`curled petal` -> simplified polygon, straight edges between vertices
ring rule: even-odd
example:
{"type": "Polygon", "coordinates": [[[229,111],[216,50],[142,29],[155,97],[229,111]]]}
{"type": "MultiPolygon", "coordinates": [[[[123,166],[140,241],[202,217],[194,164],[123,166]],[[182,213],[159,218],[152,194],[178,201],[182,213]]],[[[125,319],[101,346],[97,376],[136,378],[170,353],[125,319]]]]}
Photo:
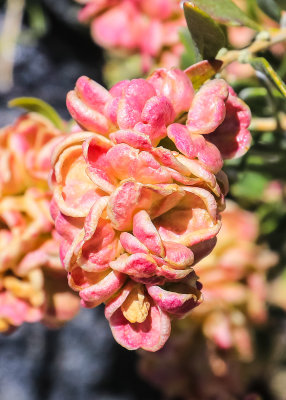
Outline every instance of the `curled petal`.
{"type": "Polygon", "coordinates": [[[180,124],[173,124],[168,127],[168,136],[175,144],[179,151],[191,159],[196,158],[212,172],[217,173],[222,167],[223,162],[219,150],[215,146],[211,146],[202,135],[196,135],[189,132],[188,128],[180,124]]]}
{"type": "Polygon", "coordinates": [[[197,243],[191,246],[194,256],[194,264],[196,264],[202,259],[210,254],[214,248],[217,242],[217,238],[215,237],[212,238],[198,243],[197,243]]]}
{"type": "MultiPolygon", "coordinates": [[[[211,143],[209,143],[206,139],[202,144],[201,148],[198,152],[198,160],[204,165],[213,173],[218,173],[221,169],[223,165],[223,162],[221,154],[217,147],[211,143]]],[[[197,140],[196,136],[198,136],[197,134],[194,139],[197,140]]]]}
{"type": "MultiPolygon", "coordinates": [[[[173,282],[175,281],[179,281],[185,278],[190,274],[192,270],[190,267],[182,269],[178,269],[171,267],[173,266],[166,265],[162,265],[159,270],[158,275],[159,275],[165,278],[165,280],[173,282]]],[[[154,284],[156,283],[154,282],[153,282],[154,284]]]]}
{"type": "Polygon", "coordinates": [[[145,150],[151,150],[151,143],[150,138],[146,135],[142,133],[134,131],[135,130],[120,130],[115,132],[110,135],[110,139],[117,144],[125,143],[132,147],[136,149],[145,150]]]}
{"type": "Polygon", "coordinates": [[[225,159],[235,158],[240,157],[248,151],[251,143],[251,135],[247,128],[249,126],[251,118],[251,114],[248,106],[232,92],[226,102],[226,115],[224,120],[222,123],[214,132],[207,136],[207,140],[216,145],[225,159]]]}
{"type": "Polygon", "coordinates": [[[89,165],[93,167],[97,167],[103,169],[106,167],[105,155],[108,151],[108,150],[112,148],[112,143],[106,138],[101,135],[93,133],[93,135],[87,138],[84,142],[82,146],[83,154],[86,161],[89,165]]]}
{"type": "Polygon", "coordinates": [[[122,182],[120,186],[113,192],[109,199],[108,210],[108,215],[115,229],[122,230],[131,230],[133,226],[133,216],[140,210],[145,209],[150,215],[152,219],[166,212],[177,204],[184,195],[184,191],[177,185],[143,185],[131,180],[122,182]]]}
{"type": "Polygon", "coordinates": [[[117,310],[112,316],[109,321],[112,333],[116,341],[121,345],[129,350],[134,350],[141,348],[144,350],[154,352],[162,348],[169,337],[171,328],[170,318],[158,307],[152,304],[151,305],[150,311],[148,316],[143,323],[130,323],[123,315],[122,310],[117,310]]]}
{"type": "Polygon", "coordinates": [[[111,169],[111,174],[121,180],[132,178],[141,183],[171,183],[172,179],[168,171],[162,167],[150,153],[145,151],[140,151],[126,144],[120,144],[113,147],[107,154],[107,161],[111,169]]]}
{"type": "Polygon", "coordinates": [[[152,148],[152,153],[157,160],[166,167],[170,168],[178,172],[183,175],[189,176],[191,174],[190,173],[189,169],[179,162],[177,158],[169,149],[166,149],[163,147],[152,148]]]}
{"type": "Polygon", "coordinates": [[[134,215],[133,222],[133,233],[137,239],[145,245],[152,253],[162,257],[166,256],[165,255],[165,251],[159,234],[157,230],[153,224],[148,214],[145,210],[143,210],[134,215]]]}
{"type": "Polygon", "coordinates": [[[136,237],[127,232],[122,232],[120,236],[120,241],[125,250],[130,254],[141,253],[143,253],[148,254],[148,250],[146,246],[139,241],[136,237]]]}
{"type": "Polygon", "coordinates": [[[173,106],[175,111],[176,115],[188,111],[194,96],[194,90],[191,83],[186,74],[182,71],[178,69],[171,69],[169,70],[161,68],[163,69],[158,69],[148,78],[148,82],[152,84],[155,89],[158,96],[166,96],[173,106]]]}
{"type": "Polygon", "coordinates": [[[133,281],[129,280],[115,297],[111,299],[110,300],[106,305],[105,310],[105,317],[109,320],[116,310],[121,307],[121,306],[127,298],[136,285],[133,281]]]}
{"type": "Polygon", "coordinates": [[[189,248],[178,243],[172,242],[166,242],[165,240],[164,245],[166,253],[165,260],[166,261],[174,268],[181,268],[188,267],[193,264],[194,259],[194,255],[193,253],[189,248]]]}
{"type": "Polygon", "coordinates": [[[150,139],[154,145],[158,143],[162,138],[166,136],[166,126],[170,124],[174,120],[175,116],[175,112],[173,107],[169,100],[164,96],[154,96],[147,101],[142,112],[141,118],[143,123],[148,125],[149,129],[145,130],[147,129],[142,125],[137,124],[134,129],[141,130],[150,136],[150,139]]]}
{"type": "Polygon", "coordinates": [[[124,80],[117,83],[113,86],[112,87],[109,92],[114,98],[121,97],[124,92],[125,88],[127,88],[129,86],[130,82],[130,80],[124,80]]]}
{"type": "Polygon", "coordinates": [[[109,263],[112,269],[116,270],[136,278],[146,278],[156,275],[157,265],[153,258],[150,255],[137,253],[130,256],[124,254],[116,259],[116,260],[109,263]]]}
{"type": "Polygon", "coordinates": [[[75,251],[76,254],[80,253],[81,255],[81,250],[85,243],[92,238],[98,226],[99,221],[102,214],[107,205],[108,199],[108,197],[102,197],[91,207],[90,211],[85,220],[84,227],[84,236],[77,246],[77,248],[75,251]]]}
{"type": "Polygon", "coordinates": [[[130,350],[135,350],[139,348],[149,351],[157,351],[164,345],[170,334],[171,325],[170,324],[170,318],[157,306],[153,302],[150,298],[150,309],[147,318],[141,323],[130,323],[124,316],[120,307],[126,299],[133,287],[133,284],[129,284],[116,298],[107,303],[105,311],[105,315],[109,322],[115,340],[124,347],[130,350]]]}
{"type": "Polygon", "coordinates": [[[179,124],[176,123],[169,126],[167,132],[168,136],[175,144],[177,149],[182,153],[188,157],[192,159],[197,157],[198,153],[197,154],[197,149],[193,140],[186,126],[179,124]]]}
{"type": "Polygon", "coordinates": [[[200,291],[194,288],[191,290],[187,285],[181,284],[181,288],[178,284],[175,288],[174,286],[174,291],[165,290],[159,286],[148,286],[147,289],[149,294],[160,308],[166,312],[178,316],[183,316],[191,310],[200,304],[201,300],[201,296],[200,291]]]}
{"type": "Polygon", "coordinates": [[[110,172],[110,167],[107,158],[107,154],[108,150],[112,148],[112,143],[107,139],[100,135],[93,134],[95,135],[86,140],[83,144],[82,148],[84,157],[86,161],[87,165],[86,173],[92,182],[101,189],[107,193],[111,193],[115,188],[117,181],[110,172]]]}
{"type": "Polygon", "coordinates": [[[126,276],[116,271],[111,271],[102,279],[101,279],[96,283],[80,291],[80,296],[84,301],[88,303],[92,303],[94,307],[105,301],[109,298],[121,288],[126,280],[126,276]]]}
{"type": "Polygon", "coordinates": [[[117,114],[120,100],[124,90],[129,85],[130,81],[128,80],[124,80],[120,82],[119,82],[112,87],[109,92],[114,97],[106,103],[104,111],[104,115],[115,125],[118,125],[117,120],[117,114]]]}
{"type": "Polygon", "coordinates": [[[84,239],[79,243],[75,249],[75,254],[78,256],[76,261],[79,266],[86,271],[99,271],[106,270],[108,267],[110,262],[120,255],[123,250],[116,231],[112,227],[109,221],[100,217],[96,226],[92,224],[90,234],[94,229],[94,232],[90,238],[85,241],[84,239]]]}
{"type": "Polygon", "coordinates": [[[67,95],[67,107],[71,115],[79,125],[88,130],[103,134],[107,134],[110,127],[110,123],[106,117],[102,114],[96,110],[85,104],[83,100],[79,98],[75,91],[70,91],[67,95]]]}
{"type": "Polygon", "coordinates": [[[195,188],[185,187],[186,192],[193,194],[198,197],[203,201],[208,212],[213,221],[216,222],[217,216],[217,206],[216,201],[213,195],[206,190],[201,188],[195,188]]]}
{"type": "Polygon", "coordinates": [[[155,95],[155,91],[153,87],[147,82],[143,79],[133,79],[129,84],[124,90],[120,101],[118,106],[117,119],[118,124],[121,129],[126,129],[133,128],[141,119],[141,114],[147,100],[155,95]]]}
{"type": "Polygon", "coordinates": [[[197,134],[207,134],[213,132],[224,120],[226,112],[225,105],[228,95],[228,86],[224,80],[220,79],[215,79],[203,85],[195,96],[188,113],[187,127],[190,133],[197,134]]]}
{"type": "Polygon", "coordinates": [[[123,231],[132,229],[132,223],[133,215],[139,201],[140,197],[141,188],[139,184],[132,181],[128,181],[123,183],[120,187],[115,190],[110,197],[108,207],[108,213],[109,217],[115,228],[123,231]]]}
{"type": "Polygon", "coordinates": [[[54,151],[52,155],[51,162],[52,160],[52,165],[55,165],[58,160],[60,156],[64,151],[65,150],[71,146],[75,146],[82,145],[83,142],[94,135],[92,132],[78,132],[80,133],[76,133],[69,135],[62,140],[57,146],[54,151]]]}
{"type": "Polygon", "coordinates": [[[84,103],[88,106],[95,110],[99,111],[100,113],[104,112],[105,105],[111,98],[111,94],[107,90],[97,83],[86,76],[82,76],[77,80],[75,90],[79,98],[81,98],[84,103]]]}
{"type": "Polygon", "coordinates": [[[192,246],[197,243],[213,238],[218,232],[221,225],[216,216],[216,203],[214,198],[206,189],[187,187],[186,185],[185,190],[186,195],[185,195],[177,209],[172,210],[156,219],[155,225],[158,230],[161,237],[164,241],[174,241],[188,247],[192,246]]]}
{"type": "Polygon", "coordinates": [[[222,170],[218,172],[216,176],[223,195],[226,196],[229,190],[229,184],[227,176],[224,171],[223,172],[222,170]]]}

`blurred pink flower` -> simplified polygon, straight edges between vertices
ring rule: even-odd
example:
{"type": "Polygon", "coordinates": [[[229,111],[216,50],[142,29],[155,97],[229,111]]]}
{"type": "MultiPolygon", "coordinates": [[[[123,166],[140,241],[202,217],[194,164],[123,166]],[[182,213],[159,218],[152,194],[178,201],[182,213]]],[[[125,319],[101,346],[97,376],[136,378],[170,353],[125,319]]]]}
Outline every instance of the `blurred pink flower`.
{"type": "Polygon", "coordinates": [[[266,186],[263,193],[263,201],[267,203],[284,203],[284,201],[286,190],[286,185],[280,180],[271,180],[266,186]]]}
{"type": "Polygon", "coordinates": [[[10,332],[24,322],[46,321],[51,325],[56,326],[73,317],[78,309],[78,302],[75,296],[70,293],[66,281],[66,273],[62,268],[59,256],[59,247],[56,237],[52,235],[54,225],[50,215],[49,209],[51,197],[47,184],[51,152],[56,143],[60,141],[63,135],[49,121],[37,114],[32,113],[21,116],[13,125],[0,130],[0,155],[2,166],[0,174],[1,189],[0,204],[0,332],[10,332]],[[48,285],[49,279],[53,279],[53,285],[48,285]],[[69,305],[65,303],[69,295],[69,305]],[[63,302],[57,300],[62,296],[63,302]]]}
{"type": "MultiPolygon", "coordinates": [[[[231,201],[227,201],[226,209],[222,215],[222,228],[218,235],[217,244],[212,253],[199,262],[195,268],[200,280],[203,284],[202,292],[204,301],[184,320],[175,322],[173,333],[165,348],[157,354],[140,353],[141,357],[139,367],[144,377],[163,391],[166,395],[185,399],[202,400],[208,400],[213,398],[224,399],[240,398],[246,392],[246,364],[240,364],[241,361],[248,362],[252,360],[254,351],[252,340],[254,325],[267,321],[267,294],[269,286],[266,282],[266,276],[268,269],[275,265],[278,260],[277,255],[264,246],[255,244],[259,232],[258,221],[254,214],[244,210],[231,201]]],[[[275,294],[275,290],[278,286],[277,281],[270,292],[275,294]]]]}
{"type": "Polygon", "coordinates": [[[235,347],[242,358],[251,359],[253,354],[249,324],[265,322],[267,317],[266,301],[267,297],[267,289],[266,276],[267,270],[275,265],[278,260],[277,255],[264,246],[255,244],[259,231],[258,222],[255,215],[240,208],[235,203],[228,201],[226,210],[223,214],[223,221],[222,228],[218,236],[217,245],[212,253],[197,265],[196,271],[204,284],[204,302],[194,317],[202,318],[203,330],[205,335],[221,348],[227,348],[235,347]]]}
{"type": "Polygon", "coordinates": [[[11,195],[21,193],[28,188],[32,186],[43,187],[47,188],[47,182],[50,166],[50,161],[51,153],[56,144],[61,138],[61,133],[48,119],[37,113],[30,113],[20,116],[12,125],[5,127],[0,130],[0,195],[11,195]]]}
{"type": "Polygon", "coordinates": [[[79,21],[91,24],[91,34],[95,42],[107,49],[124,51],[130,53],[140,53],[142,57],[142,67],[145,73],[151,69],[154,61],[158,64],[165,67],[179,66],[180,61],[180,57],[183,51],[183,46],[180,42],[178,33],[180,28],[186,26],[180,0],[76,0],[80,3],[85,5],[79,14],[79,21]]]}
{"type": "Polygon", "coordinates": [[[147,80],[141,79],[119,82],[109,92],[95,82],[85,77],[78,78],[75,89],[67,95],[67,106],[74,119],[85,131],[72,134],[59,144],[53,154],[53,175],[51,180],[54,194],[51,209],[57,231],[61,237],[61,259],[68,272],[70,286],[79,292],[83,306],[94,307],[102,302],[106,303],[106,315],[116,340],[129,349],[142,348],[153,352],[162,347],[170,333],[170,318],[183,316],[200,302],[200,288],[191,266],[208,254],[214,246],[220,226],[220,213],[224,207],[224,196],[227,190],[227,179],[222,170],[222,152],[224,157],[238,156],[247,151],[251,138],[247,129],[250,119],[250,112],[223,80],[214,80],[203,85],[196,95],[186,74],[178,69],[158,69],[147,80]]]}

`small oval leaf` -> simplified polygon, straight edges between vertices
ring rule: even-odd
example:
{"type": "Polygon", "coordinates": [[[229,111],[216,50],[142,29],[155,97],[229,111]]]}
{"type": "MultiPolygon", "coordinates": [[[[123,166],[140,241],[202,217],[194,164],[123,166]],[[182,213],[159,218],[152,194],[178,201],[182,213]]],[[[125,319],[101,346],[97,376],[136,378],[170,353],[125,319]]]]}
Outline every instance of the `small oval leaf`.
{"type": "Polygon", "coordinates": [[[187,28],[183,27],[179,29],[179,36],[180,40],[184,46],[184,51],[182,55],[181,54],[180,67],[183,69],[187,68],[192,65],[196,63],[196,52],[194,44],[190,34],[187,28]]]}
{"type": "Polygon", "coordinates": [[[235,26],[247,26],[253,29],[258,31],[262,30],[262,27],[250,18],[238,7],[230,0],[193,0],[189,2],[198,7],[217,21],[223,24],[235,26]]]}
{"type": "Polygon", "coordinates": [[[9,107],[18,107],[23,108],[28,111],[36,112],[42,115],[50,120],[54,125],[57,129],[63,130],[64,126],[63,121],[54,108],[44,101],[38,98],[30,97],[19,97],[9,101],[8,104],[9,107]]]}
{"type": "Polygon", "coordinates": [[[185,16],[190,33],[194,44],[196,55],[196,61],[201,61],[204,59],[210,59],[214,58],[219,50],[224,47],[226,42],[224,34],[222,30],[218,24],[205,12],[198,7],[194,5],[190,2],[184,2],[184,8],[185,16]]]}

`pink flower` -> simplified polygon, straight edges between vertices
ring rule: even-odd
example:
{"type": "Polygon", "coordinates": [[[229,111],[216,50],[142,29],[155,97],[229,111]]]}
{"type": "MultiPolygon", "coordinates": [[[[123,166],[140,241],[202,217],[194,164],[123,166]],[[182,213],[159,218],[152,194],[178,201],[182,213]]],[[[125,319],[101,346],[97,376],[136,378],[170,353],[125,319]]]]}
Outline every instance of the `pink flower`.
{"type": "Polygon", "coordinates": [[[129,53],[140,53],[142,57],[142,67],[145,72],[150,70],[154,61],[166,67],[179,66],[180,56],[183,51],[183,46],[180,42],[178,33],[180,28],[185,26],[185,22],[182,8],[179,0],[83,0],[85,1],[77,0],[85,5],[79,14],[79,21],[91,24],[91,34],[95,42],[107,49],[112,50],[121,50],[129,53]],[[173,57],[168,57],[171,53],[173,57]]]}
{"type": "Polygon", "coordinates": [[[236,102],[236,96],[221,79],[206,83],[196,95],[186,74],[178,69],[167,70],[159,69],[146,80],[140,79],[119,82],[109,92],[92,80],[82,76],[77,82],[76,88],[67,95],[67,106],[72,116],[85,131],[72,134],[59,144],[53,153],[53,167],[52,184],[54,195],[51,209],[57,231],[61,237],[61,259],[68,272],[70,286],[79,292],[83,306],[94,307],[102,302],[106,303],[106,315],[116,340],[129,349],[142,348],[153,352],[162,347],[170,334],[170,318],[183,316],[200,302],[199,286],[193,273],[192,266],[212,250],[220,227],[220,212],[224,207],[224,196],[227,190],[227,179],[221,170],[222,160],[220,150],[207,139],[213,134],[225,156],[244,153],[249,145],[250,135],[246,141],[236,141],[236,136],[246,135],[245,128],[250,117],[247,107],[240,102],[239,108],[227,106],[236,102]],[[224,148],[224,136],[228,145],[224,148]],[[223,128],[226,122],[229,129],[223,128]]]}
{"type": "Polygon", "coordinates": [[[47,188],[46,180],[47,182],[50,166],[50,159],[51,153],[56,144],[61,138],[61,132],[47,119],[41,115],[36,113],[30,113],[20,116],[15,123],[0,130],[0,195],[11,195],[21,193],[29,187],[34,186],[43,187],[44,184],[47,188]]]}
{"type": "Polygon", "coordinates": [[[73,317],[78,309],[78,302],[75,296],[70,292],[66,283],[66,273],[62,268],[59,256],[59,246],[56,239],[56,234],[52,235],[54,225],[49,212],[51,196],[47,182],[51,152],[56,143],[62,139],[62,134],[49,121],[37,114],[31,113],[22,116],[12,125],[3,129],[0,134],[0,148],[2,167],[0,175],[2,191],[0,201],[0,332],[10,332],[25,322],[43,321],[55,326],[73,317]],[[69,296],[69,305],[57,301],[61,295],[64,300],[69,296]],[[53,283],[49,284],[50,279],[53,283]]]}
{"type": "Polygon", "coordinates": [[[251,340],[251,324],[265,322],[267,315],[266,306],[267,296],[266,271],[277,263],[277,255],[265,247],[255,243],[258,235],[258,222],[255,215],[241,209],[235,203],[228,201],[226,210],[222,217],[222,228],[218,236],[217,245],[211,255],[200,261],[195,268],[204,285],[203,291],[204,301],[200,309],[193,313],[193,317],[202,319],[204,334],[221,348],[227,349],[235,347],[242,358],[251,359],[253,351],[251,340]]]}

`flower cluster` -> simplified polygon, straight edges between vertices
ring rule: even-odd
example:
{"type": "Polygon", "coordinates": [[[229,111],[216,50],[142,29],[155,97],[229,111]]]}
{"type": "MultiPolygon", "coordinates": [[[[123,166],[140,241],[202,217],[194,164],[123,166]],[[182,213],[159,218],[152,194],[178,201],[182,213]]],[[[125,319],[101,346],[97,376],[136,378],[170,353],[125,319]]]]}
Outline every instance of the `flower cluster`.
{"type": "Polygon", "coordinates": [[[194,399],[209,399],[216,395],[221,399],[238,398],[246,391],[242,384],[243,379],[238,360],[250,362],[253,355],[252,342],[251,338],[254,324],[265,322],[267,317],[266,302],[267,293],[266,276],[267,270],[277,262],[277,255],[264,246],[255,244],[258,234],[258,222],[255,215],[242,209],[233,202],[227,201],[227,206],[222,216],[222,228],[218,236],[218,241],[214,251],[196,265],[196,271],[203,283],[203,291],[204,302],[186,319],[175,324],[174,333],[164,350],[156,355],[141,353],[140,370],[145,377],[163,390],[168,395],[194,399]]]}
{"type": "Polygon", "coordinates": [[[149,78],[118,82],[109,92],[86,76],[78,79],[75,90],[67,94],[67,106],[72,116],[84,131],[71,134],[56,147],[53,156],[53,174],[51,179],[54,195],[51,208],[57,231],[61,237],[61,259],[69,274],[69,285],[78,291],[84,306],[91,308],[106,302],[105,314],[116,340],[128,349],[142,348],[151,351],[160,349],[170,335],[170,318],[183,316],[200,302],[200,285],[191,267],[213,249],[220,226],[220,213],[224,208],[224,196],[227,190],[227,178],[221,170],[223,157],[239,156],[247,150],[251,139],[247,127],[250,121],[249,109],[223,80],[217,79],[205,83],[196,94],[185,72],[175,69],[158,69],[149,78]]]}
{"type": "Polygon", "coordinates": [[[58,253],[58,242],[56,234],[52,235],[54,225],[49,212],[51,196],[48,190],[47,180],[50,167],[50,158],[53,148],[62,138],[62,133],[55,128],[46,118],[34,113],[22,115],[13,125],[0,130],[0,156],[1,162],[0,183],[1,187],[0,210],[0,332],[8,332],[25,322],[33,322],[41,320],[52,326],[58,325],[74,316],[78,308],[78,301],[65,284],[66,274],[61,265],[58,253]]]}
{"type": "Polygon", "coordinates": [[[198,264],[196,271],[204,283],[204,303],[198,312],[194,313],[193,317],[202,320],[204,334],[218,346],[223,349],[235,348],[242,359],[252,359],[253,351],[251,343],[251,331],[250,326],[254,323],[261,323],[266,321],[267,315],[266,305],[267,295],[266,272],[277,263],[277,255],[264,246],[255,244],[259,232],[257,219],[255,215],[240,208],[235,203],[228,201],[226,210],[223,215],[223,221],[222,228],[218,236],[218,244],[212,253],[198,264]]]}
{"type": "Polygon", "coordinates": [[[179,40],[179,28],[186,25],[184,18],[180,0],[76,0],[84,4],[84,8],[79,12],[79,20],[86,23],[90,21],[91,27],[91,33],[95,42],[107,49],[124,51],[129,53],[140,53],[142,57],[142,67],[145,72],[150,70],[154,60],[161,65],[167,67],[178,66],[180,62],[180,57],[183,51],[183,46],[179,40]]]}
{"type": "Polygon", "coordinates": [[[18,194],[33,186],[39,187],[46,190],[48,177],[50,168],[50,160],[51,154],[56,144],[61,140],[62,134],[48,119],[37,113],[29,113],[21,116],[15,121],[15,123],[0,130],[0,195],[2,196],[18,194]]]}

